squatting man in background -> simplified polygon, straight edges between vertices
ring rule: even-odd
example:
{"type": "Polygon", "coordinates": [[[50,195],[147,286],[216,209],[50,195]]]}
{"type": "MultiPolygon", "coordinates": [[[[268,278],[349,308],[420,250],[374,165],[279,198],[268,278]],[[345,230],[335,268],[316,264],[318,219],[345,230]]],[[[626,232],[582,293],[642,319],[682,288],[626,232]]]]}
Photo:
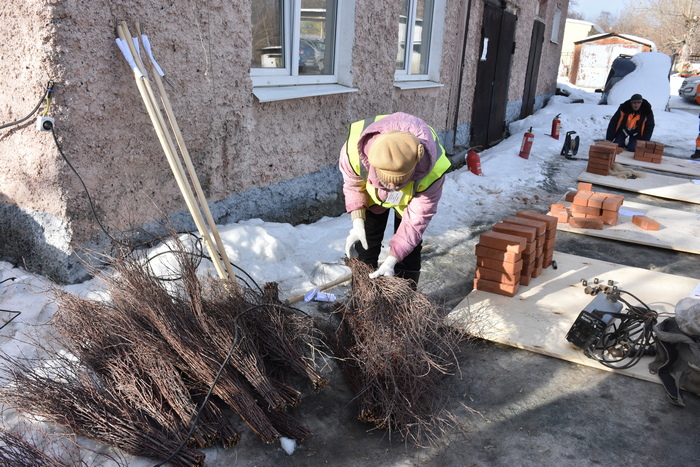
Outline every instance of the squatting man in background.
{"type": "Polygon", "coordinates": [[[435,213],[442,194],[444,175],[451,165],[433,129],[421,118],[399,112],[389,115],[375,117],[353,123],[350,127],[348,137],[340,152],[339,165],[344,181],[343,190],[347,212],[351,214],[353,225],[346,242],[346,254],[351,258],[353,246],[357,252],[358,259],[376,269],[369,278],[396,275],[411,281],[412,288],[417,288],[421,267],[422,236],[435,213]],[[390,211],[394,211],[394,233],[389,243],[390,253],[379,267],[378,260],[390,211]]]}
{"type": "Polygon", "coordinates": [[[655,124],[651,104],[639,94],[634,94],[631,98],[621,104],[611,119],[607,129],[606,140],[615,142],[618,146],[623,148],[628,151],[635,152],[637,140],[650,141],[655,124]]]}

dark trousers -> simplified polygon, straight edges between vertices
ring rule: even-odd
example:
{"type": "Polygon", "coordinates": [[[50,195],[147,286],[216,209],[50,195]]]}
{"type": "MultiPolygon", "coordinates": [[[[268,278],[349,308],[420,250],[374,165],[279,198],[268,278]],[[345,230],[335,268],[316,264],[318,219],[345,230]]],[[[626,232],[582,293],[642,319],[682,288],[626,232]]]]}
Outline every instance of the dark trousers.
{"type": "Polygon", "coordinates": [[[625,145],[625,141],[627,136],[622,130],[615,135],[614,141],[618,146],[623,148],[628,151],[634,152],[636,149],[637,138],[630,136],[628,141],[625,145]]]}
{"type": "MultiPolygon", "coordinates": [[[[355,245],[356,250],[358,253],[358,259],[376,269],[378,266],[378,259],[380,254],[385,231],[388,221],[390,212],[394,212],[394,234],[398,229],[401,222],[401,217],[392,209],[388,209],[379,215],[367,210],[366,214],[365,229],[368,246],[366,251],[358,241],[355,245]]],[[[407,279],[412,280],[416,286],[420,275],[421,265],[422,240],[407,256],[395,266],[395,275],[407,279]]]]}

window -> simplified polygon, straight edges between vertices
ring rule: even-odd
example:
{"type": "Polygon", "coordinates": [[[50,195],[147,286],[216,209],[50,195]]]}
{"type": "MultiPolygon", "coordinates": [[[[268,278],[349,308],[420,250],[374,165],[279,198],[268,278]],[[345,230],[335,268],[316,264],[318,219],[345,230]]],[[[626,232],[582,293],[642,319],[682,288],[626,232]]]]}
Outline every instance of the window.
{"type": "Polygon", "coordinates": [[[438,81],[439,60],[441,53],[442,34],[445,0],[402,0],[398,24],[398,47],[395,72],[395,81],[410,81],[427,80],[438,81]]]}
{"type": "Polygon", "coordinates": [[[251,75],[254,86],[269,86],[338,83],[336,59],[337,41],[338,7],[341,0],[255,0],[252,4],[252,29],[253,37],[251,55],[251,75]]]}

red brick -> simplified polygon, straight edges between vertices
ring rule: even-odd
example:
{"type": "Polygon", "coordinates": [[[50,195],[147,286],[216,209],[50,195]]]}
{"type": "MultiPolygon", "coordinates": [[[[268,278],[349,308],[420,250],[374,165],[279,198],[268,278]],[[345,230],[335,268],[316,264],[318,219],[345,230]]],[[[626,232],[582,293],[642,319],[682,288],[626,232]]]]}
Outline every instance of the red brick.
{"type": "Polygon", "coordinates": [[[568,191],[565,196],[565,201],[568,202],[573,202],[573,200],[577,193],[576,191],[568,191]]]}
{"type": "Polygon", "coordinates": [[[589,198],[588,203],[588,207],[598,208],[602,209],[602,205],[606,197],[606,193],[594,192],[592,196],[589,198]]]}
{"type": "Polygon", "coordinates": [[[504,222],[523,225],[532,227],[536,228],[537,236],[544,234],[548,225],[545,222],[527,218],[515,216],[509,216],[502,220],[504,222]]]}
{"type": "Polygon", "coordinates": [[[557,220],[552,216],[530,210],[522,210],[516,213],[516,217],[521,217],[535,220],[544,221],[548,230],[556,229],[557,224],[557,220]]]}
{"type": "Polygon", "coordinates": [[[612,166],[612,161],[605,161],[597,159],[589,159],[587,166],[588,167],[600,169],[610,169],[612,166]]]}
{"type": "Polygon", "coordinates": [[[475,255],[478,257],[493,259],[501,261],[508,263],[515,263],[521,259],[521,253],[508,252],[487,247],[483,245],[477,244],[475,250],[475,255]]]}
{"type": "Polygon", "coordinates": [[[592,185],[591,183],[583,182],[579,182],[577,188],[578,186],[578,191],[593,191],[592,189],[592,185]]]}
{"type": "Polygon", "coordinates": [[[600,217],[604,224],[613,226],[617,225],[618,219],[618,214],[617,212],[607,211],[602,212],[604,213],[600,217]]]}
{"type": "Polygon", "coordinates": [[[603,210],[614,211],[618,211],[622,205],[624,201],[624,197],[622,195],[610,194],[606,194],[606,198],[603,203],[603,210]]]}
{"type": "Polygon", "coordinates": [[[527,242],[531,242],[535,240],[536,236],[536,228],[532,227],[516,224],[501,222],[492,225],[492,230],[499,232],[517,236],[524,237],[527,242]]]}
{"type": "Polygon", "coordinates": [[[542,266],[539,267],[534,269],[536,270],[532,271],[532,277],[539,277],[542,272],[542,266]]]}
{"type": "Polygon", "coordinates": [[[557,209],[553,208],[550,212],[550,216],[551,215],[557,218],[559,224],[560,223],[568,223],[570,215],[567,209],[557,209]]]}
{"type": "Polygon", "coordinates": [[[536,248],[536,241],[532,241],[534,242],[528,242],[526,245],[525,249],[522,251],[523,255],[528,254],[532,254],[535,252],[536,248]]]}
{"type": "Polygon", "coordinates": [[[572,202],[572,205],[584,206],[588,206],[588,201],[593,192],[589,191],[578,191],[574,198],[572,202]]]}
{"type": "Polygon", "coordinates": [[[513,297],[517,293],[519,289],[519,284],[509,285],[511,284],[502,284],[498,282],[493,281],[489,281],[484,279],[474,278],[474,288],[477,290],[513,297]]]}
{"type": "Polygon", "coordinates": [[[495,249],[517,253],[520,253],[525,248],[526,242],[524,238],[501,233],[490,230],[482,233],[480,236],[479,244],[495,249]]]}
{"type": "MultiPolygon", "coordinates": [[[[584,214],[592,215],[597,216],[601,215],[602,211],[600,208],[596,208],[587,206],[572,205],[570,209],[572,216],[576,216],[584,214]]],[[[578,217],[583,217],[582,215],[578,217]]]]}
{"type": "Polygon", "coordinates": [[[546,239],[544,246],[543,247],[544,251],[550,250],[554,248],[556,240],[556,238],[546,239]]]}
{"type": "Polygon", "coordinates": [[[521,272],[513,273],[507,273],[499,271],[492,270],[484,267],[476,267],[476,278],[497,282],[504,284],[515,284],[520,282],[521,276],[521,272]]]}
{"type": "Polygon", "coordinates": [[[522,270],[523,264],[522,259],[514,263],[509,263],[489,258],[477,257],[476,262],[477,266],[487,268],[496,271],[512,274],[520,272],[522,270]]]}
{"type": "Polygon", "coordinates": [[[601,219],[589,218],[571,217],[569,224],[574,228],[591,229],[602,229],[603,225],[603,221],[601,219]]]}
{"type": "Polygon", "coordinates": [[[599,169],[591,167],[587,167],[586,172],[601,175],[605,175],[605,176],[609,175],[609,170],[599,169]]]}
{"type": "Polygon", "coordinates": [[[594,160],[604,161],[608,162],[613,160],[613,152],[609,151],[601,151],[591,148],[590,152],[588,157],[589,161],[594,160]]]}
{"type": "Polygon", "coordinates": [[[547,268],[551,266],[553,259],[553,254],[548,256],[546,255],[543,262],[543,268],[547,268]]]}
{"type": "Polygon", "coordinates": [[[632,223],[640,227],[645,230],[659,230],[660,224],[656,221],[646,216],[640,215],[636,215],[632,217],[632,223]]]}
{"type": "Polygon", "coordinates": [[[545,234],[541,234],[543,235],[539,235],[536,240],[537,249],[540,250],[541,250],[544,245],[545,241],[545,234]]]}
{"type": "Polygon", "coordinates": [[[589,147],[594,149],[595,150],[605,150],[614,152],[619,147],[616,143],[608,141],[603,141],[605,142],[598,142],[591,146],[589,147]]]}

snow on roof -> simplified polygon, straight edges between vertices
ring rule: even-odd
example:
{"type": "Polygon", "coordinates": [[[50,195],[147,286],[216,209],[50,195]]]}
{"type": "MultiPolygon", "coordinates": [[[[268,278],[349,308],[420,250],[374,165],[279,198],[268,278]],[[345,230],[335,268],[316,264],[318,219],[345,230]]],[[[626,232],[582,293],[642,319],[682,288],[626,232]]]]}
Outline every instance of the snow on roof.
{"type": "Polygon", "coordinates": [[[604,33],[600,34],[592,35],[580,40],[574,42],[577,44],[579,43],[593,41],[604,37],[611,36],[616,36],[634,42],[645,44],[649,46],[653,52],[657,52],[657,47],[655,43],[647,39],[632,35],[631,35],[612,32],[608,33],[604,33]]]}
{"type": "Polygon", "coordinates": [[[601,33],[601,34],[605,32],[601,27],[594,23],[588,21],[569,18],[567,18],[565,23],[588,25],[594,28],[601,33]]]}

